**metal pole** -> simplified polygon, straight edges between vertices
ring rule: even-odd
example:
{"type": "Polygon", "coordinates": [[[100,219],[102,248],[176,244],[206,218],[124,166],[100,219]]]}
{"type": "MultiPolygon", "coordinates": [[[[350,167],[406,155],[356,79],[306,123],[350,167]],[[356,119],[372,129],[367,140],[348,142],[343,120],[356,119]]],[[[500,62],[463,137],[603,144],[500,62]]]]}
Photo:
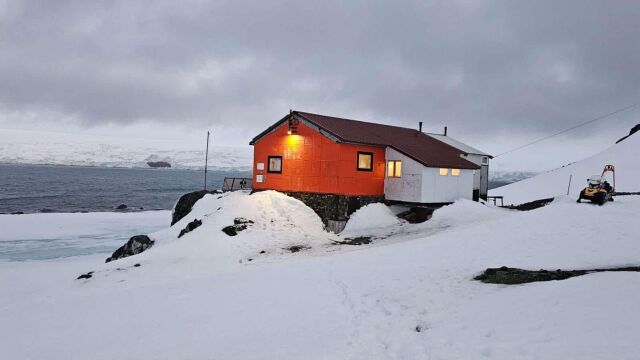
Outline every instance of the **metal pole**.
{"type": "Polygon", "coordinates": [[[570,193],[570,189],[572,178],[572,174],[570,174],[570,176],[567,192],[567,197],[570,193]]]}
{"type": "Polygon", "coordinates": [[[204,189],[206,192],[207,188],[207,177],[208,157],[208,153],[209,141],[210,133],[211,132],[207,131],[207,139],[205,156],[205,160],[204,177],[204,189]]]}

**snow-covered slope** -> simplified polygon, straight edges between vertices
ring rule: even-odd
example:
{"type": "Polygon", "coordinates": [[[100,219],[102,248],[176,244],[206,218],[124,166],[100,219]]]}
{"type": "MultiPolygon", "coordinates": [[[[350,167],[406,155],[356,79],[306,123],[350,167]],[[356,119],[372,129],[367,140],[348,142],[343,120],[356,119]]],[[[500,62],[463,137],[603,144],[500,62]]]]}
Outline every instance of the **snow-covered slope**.
{"type": "MultiPolygon", "coordinates": [[[[175,141],[169,141],[138,139],[133,140],[125,138],[121,139],[101,136],[87,136],[83,138],[59,133],[30,131],[27,138],[23,133],[25,131],[0,129],[0,163],[71,165],[111,167],[148,167],[147,161],[167,161],[175,168],[199,169],[204,166],[204,150],[201,144],[182,143],[175,141]]],[[[231,147],[213,146],[209,147],[209,167],[213,170],[231,170],[246,171],[251,169],[252,157],[252,149],[249,145],[231,147]]]]}
{"type": "Polygon", "coordinates": [[[566,195],[570,177],[572,178],[569,196],[576,199],[579,193],[584,187],[589,176],[601,173],[606,164],[613,164],[616,168],[616,190],[622,192],[640,192],[640,136],[634,135],[596,155],[590,157],[555,170],[544,173],[531,178],[491,190],[488,195],[497,196],[504,196],[504,204],[518,204],[534,200],[552,197],[560,195],[566,195]]]}
{"type": "Polygon", "coordinates": [[[345,238],[324,232],[317,216],[300,202],[272,191],[252,194],[208,195],[195,205],[194,212],[171,228],[150,235],[157,244],[142,254],[105,264],[104,257],[52,262],[0,263],[0,346],[4,358],[13,359],[343,359],[636,359],[640,349],[640,340],[635,329],[640,321],[640,276],[636,273],[599,273],[561,281],[512,286],[489,285],[470,280],[485,268],[503,265],[533,269],[580,268],[638,264],[640,249],[638,245],[640,197],[626,196],[604,207],[579,205],[570,198],[562,198],[543,208],[523,213],[462,201],[436,211],[431,221],[414,225],[390,220],[389,213],[378,206],[366,208],[354,217],[353,230],[363,234],[373,217],[380,216],[386,227],[374,229],[374,244],[359,246],[334,245],[345,238]],[[220,231],[240,215],[255,222],[233,238],[220,231]],[[178,239],[176,235],[193,218],[203,219],[203,225],[178,239]],[[74,280],[78,273],[95,270],[91,280],[74,280]],[[286,249],[295,244],[304,248],[292,254],[286,249]]]}

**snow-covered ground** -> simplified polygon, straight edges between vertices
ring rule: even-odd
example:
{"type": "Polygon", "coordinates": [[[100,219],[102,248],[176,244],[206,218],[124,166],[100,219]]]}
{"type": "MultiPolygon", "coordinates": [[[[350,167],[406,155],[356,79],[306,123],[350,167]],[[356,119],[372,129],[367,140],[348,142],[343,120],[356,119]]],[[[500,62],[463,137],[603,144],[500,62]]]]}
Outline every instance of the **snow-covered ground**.
{"type": "MultiPolygon", "coordinates": [[[[622,197],[603,207],[576,204],[573,198],[560,198],[548,206],[527,213],[495,208],[464,200],[436,211],[431,221],[416,225],[394,219],[392,212],[378,205],[364,207],[353,216],[343,235],[324,233],[318,216],[299,202],[276,192],[238,193],[207,196],[197,203],[192,213],[172,227],[150,234],[157,244],[142,254],[105,264],[103,256],[88,256],[56,261],[0,262],[0,348],[5,359],[18,359],[488,359],[636,359],[640,349],[640,334],[635,330],[640,322],[640,273],[599,273],[561,281],[512,286],[489,285],[470,280],[485,268],[505,265],[533,269],[575,268],[638,265],[640,251],[638,244],[640,196],[622,197]],[[255,222],[232,238],[220,230],[239,216],[255,222]],[[359,246],[337,245],[347,237],[373,235],[373,244],[359,246]],[[177,233],[195,218],[203,219],[203,225],[178,239],[177,233]],[[74,280],[79,274],[95,270],[91,279],[74,280]],[[285,250],[293,245],[305,248],[295,253],[285,250]]],[[[3,224],[4,232],[12,233],[16,227],[10,221],[3,224]]]]}
{"type": "MultiPolygon", "coordinates": [[[[504,196],[504,204],[520,204],[525,202],[567,194],[568,188],[570,197],[577,199],[579,192],[586,186],[586,179],[593,175],[600,175],[605,165],[610,164],[614,165],[616,169],[616,191],[623,192],[640,192],[640,136],[634,135],[615,145],[597,154],[577,162],[568,165],[518,182],[488,191],[490,196],[504,196]],[[569,179],[572,183],[569,189],[569,179]]],[[[610,172],[608,178],[611,183],[610,172]]]]}
{"type": "MultiPolygon", "coordinates": [[[[146,139],[117,138],[91,135],[82,137],[61,133],[0,129],[0,163],[40,164],[115,167],[148,167],[147,161],[167,161],[175,168],[199,169],[204,166],[204,141],[199,143],[146,139]]],[[[209,169],[214,170],[225,170],[246,171],[251,169],[252,159],[252,148],[248,146],[213,146],[209,147],[209,169]]]]}

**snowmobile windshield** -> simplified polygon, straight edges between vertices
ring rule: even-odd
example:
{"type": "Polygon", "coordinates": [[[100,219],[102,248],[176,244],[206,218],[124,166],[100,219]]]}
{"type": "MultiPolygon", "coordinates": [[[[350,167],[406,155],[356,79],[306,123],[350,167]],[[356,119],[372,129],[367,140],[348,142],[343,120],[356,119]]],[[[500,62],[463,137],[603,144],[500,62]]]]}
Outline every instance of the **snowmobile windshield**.
{"type": "Polygon", "coordinates": [[[600,176],[593,176],[589,178],[588,183],[590,187],[597,187],[601,185],[602,180],[600,176]]]}

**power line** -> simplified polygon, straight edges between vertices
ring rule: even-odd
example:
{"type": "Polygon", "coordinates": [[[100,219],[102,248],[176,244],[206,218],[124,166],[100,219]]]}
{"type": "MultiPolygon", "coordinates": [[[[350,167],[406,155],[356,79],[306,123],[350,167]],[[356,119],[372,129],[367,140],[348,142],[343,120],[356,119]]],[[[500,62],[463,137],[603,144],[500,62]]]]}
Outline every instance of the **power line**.
{"type": "Polygon", "coordinates": [[[631,109],[639,105],[640,105],[640,101],[635,103],[616,110],[607,114],[598,117],[579,124],[556,133],[544,137],[523,145],[517,147],[507,151],[494,156],[494,158],[513,152],[546,140],[570,131],[597,121],[602,120],[614,115],[631,109]]]}

